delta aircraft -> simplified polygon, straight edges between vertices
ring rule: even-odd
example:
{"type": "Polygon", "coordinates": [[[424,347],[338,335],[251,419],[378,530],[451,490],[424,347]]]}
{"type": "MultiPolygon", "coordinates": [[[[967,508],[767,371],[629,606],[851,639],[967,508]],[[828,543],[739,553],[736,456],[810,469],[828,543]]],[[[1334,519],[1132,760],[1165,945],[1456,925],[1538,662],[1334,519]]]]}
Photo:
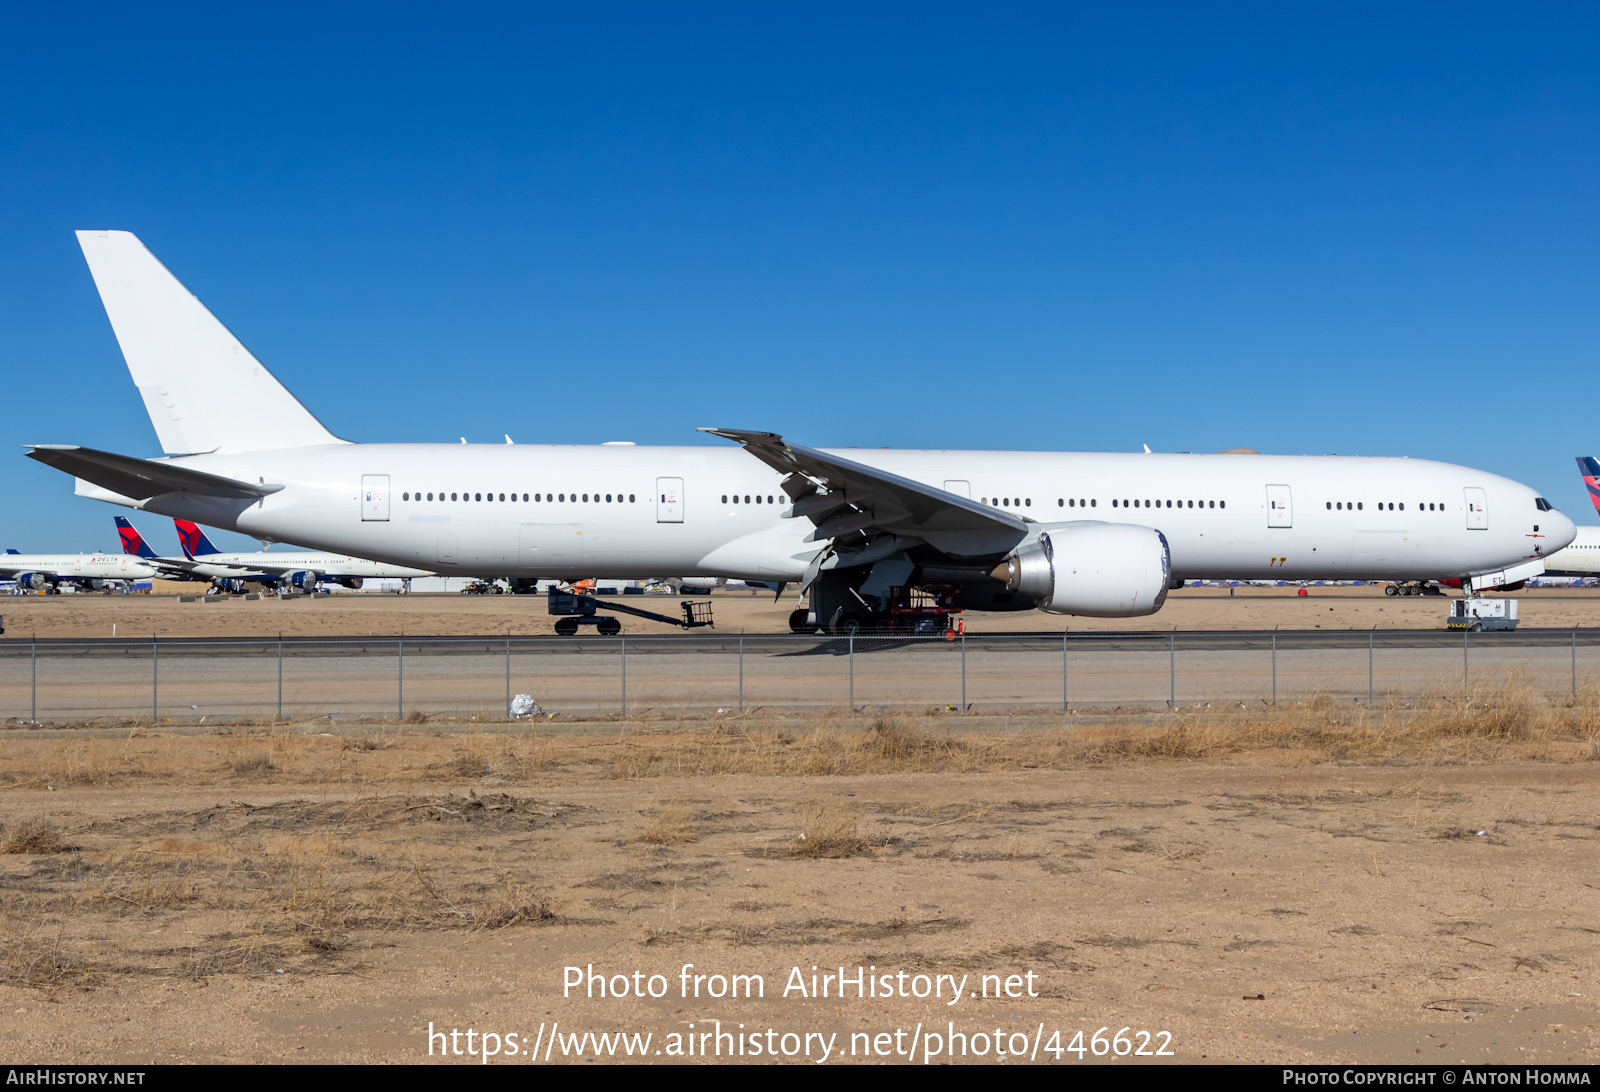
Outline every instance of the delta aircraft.
{"type": "Polygon", "coordinates": [[[25,593],[49,590],[61,584],[69,584],[99,590],[109,585],[125,585],[134,581],[150,579],[160,574],[156,569],[140,558],[114,554],[24,554],[8,549],[0,558],[0,576],[14,580],[16,593],[25,593]]]}
{"type": "MultiPolygon", "coordinates": [[[[1576,527],[1574,540],[1563,549],[1549,556],[1545,563],[1545,576],[1580,578],[1600,576],[1600,526],[1587,525],[1576,527]]],[[[1579,470],[1596,510],[1600,513],[1600,461],[1592,457],[1575,457],[1579,470]]]]}
{"type": "Polygon", "coordinates": [[[736,447],[597,445],[351,443],[334,435],[129,232],[84,230],[77,235],[116,336],[165,455],[153,460],[71,445],[33,445],[28,456],[76,476],[79,495],[276,540],[438,572],[536,580],[665,573],[802,585],[812,606],[791,616],[793,628],[851,632],[878,624],[907,588],[931,589],[958,608],[1110,617],[1152,615],[1182,579],[1383,580],[1463,579],[1470,588],[1498,586],[1544,572],[1544,557],[1572,541],[1574,524],[1529,487],[1481,470],[1419,459],[1245,454],[1092,454],[1000,451],[815,449],[760,430],[705,429],[736,447]]]}
{"type": "Polygon", "coordinates": [[[397,566],[341,555],[284,551],[225,553],[217,548],[193,521],[174,520],[184,558],[156,557],[126,517],[114,517],[126,551],[150,556],[153,564],[171,569],[189,579],[204,578],[227,590],[240,591],[246,583],[270,585],[289,590],[311,591],[324,582],[359,590],[366,578],[410,579],[435,575],[431,571],[397,566]]]}

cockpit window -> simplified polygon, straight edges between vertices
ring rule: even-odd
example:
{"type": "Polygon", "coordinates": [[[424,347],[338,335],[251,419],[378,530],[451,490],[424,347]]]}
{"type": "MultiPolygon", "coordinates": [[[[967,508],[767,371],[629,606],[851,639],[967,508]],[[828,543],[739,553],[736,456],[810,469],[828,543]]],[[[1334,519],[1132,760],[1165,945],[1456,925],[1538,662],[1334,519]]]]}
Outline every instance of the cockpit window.
{"type": "Polygon", "coordinates": [[[1545,499],[1541,497],[1535,497],[1536,509],[1539,511],[1552,511],[1556,509],[1545,499]]]}

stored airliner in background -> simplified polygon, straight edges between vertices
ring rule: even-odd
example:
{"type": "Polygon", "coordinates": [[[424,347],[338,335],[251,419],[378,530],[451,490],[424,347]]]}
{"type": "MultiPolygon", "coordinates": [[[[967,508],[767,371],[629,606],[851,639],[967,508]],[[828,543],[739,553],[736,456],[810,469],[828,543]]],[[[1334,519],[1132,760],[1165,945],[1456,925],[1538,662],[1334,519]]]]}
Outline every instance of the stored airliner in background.
{"type": "MultiPolygon", "coordinates": [[[[1545,561],[1545,574],[1552,577],[1566,577],[1579,578],[1600,576],[1600,526],[1576,526],[1574,540],[1563,549],[1547,557],[1545,561]]],[[[1592,457],[1576,457],[1577,464],[1595,509],[1600,513],[1600,462],[1592,457]]]]}
{"type": "Polygon", "coordinates": [[[37,445],[28,455],[78,477],[78,494],[250,534],[442,573],[566,579],[664,573],[802,584],[812,605],[791,624],[845,632],[876,624],[910,587],[929,589],[967,611],[1039,609],[1066,615],[1135,616],[1159,611],[1169,587],[1186,578],[1412,580],[1458,576],[1475,588],[1500,585],[1544,571],[1543,557],[1572,541],[1573,524],[1524,484],[1467,467],[1403,458],[813,449],[765,432],[706,429],[744,448],[350,443],[330,433],[131,233],[88,230],[77,234],[123,353],[166,456],[146,459],[69,445],[37,445]]]}
{"type": "MultiPolygon", "coordinates": [[[[282,590],[313,591],[323,582],[359,590],[365,578],[408,579],[435,575],[431,571],[394,565],[341,555],[290,551],[226,553],[217,549],[194,522],[180,519],[174,521],[184,558],[155,557],[150,551],[151,563],[186,575],[187,579],[203,578],[226,590],[239,591],[246,582],[272,586],[282,590]]],[[[140,534],[124,516],[115,518],[126,552],[134,553],[149,551],[140,534]]]]}
{"type": "Polygon", "coordinates": [[[158,571],[140,558],[114,554],[22,554],[14,550],[7,550],[0,558],[0,576],[14,581],[17,593],[44,591],[64,583],[99,590],[109,585],[125,587],[135,581],[152,579],[158,571]]]}

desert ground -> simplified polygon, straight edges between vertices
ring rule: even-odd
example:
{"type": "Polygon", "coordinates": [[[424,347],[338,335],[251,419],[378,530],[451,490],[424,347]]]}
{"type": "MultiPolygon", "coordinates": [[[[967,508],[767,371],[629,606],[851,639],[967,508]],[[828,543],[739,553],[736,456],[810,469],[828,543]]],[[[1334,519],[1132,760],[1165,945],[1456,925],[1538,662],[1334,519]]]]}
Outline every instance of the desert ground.
{"type": "Polygon", "coordinates": [[[1325,699],[1280,711],[1188,711],[1078,723],[1044,712],[1026,718],[808,715],[474,727],[440,724],[183,728],[129,725],[114,733],[11,729],[0,742],[0,1001],[14,1062],[428,1061],[479,1064],[490,1032],[500,1064],[626,1060],[614,1032],[652,1036],[644,1058],[671,1061],[694,1033],[697,1052],[770,1049],[795,1062],[924,1061],[996,1062],[999,1047],[1050,1063],[1096,1062],[1592,1062],[1600,1057],[1600,878],[1596,864],[1600,692],[1562,703],[1513,686],[1428,708],[1356,711],[1325,699]],[[595,997],[563,983],[593,972],[631,995],[595,997]],[[726,997],[732,975],[761,975],[762,997],[726,997]],[[1096,1031],[1105,1050],[1170,1049],[1170,1056],[1094,1057],[1096,1031]],[[856,997],[857,967],[894,996],[856,997]]]}
{"type": "MultiPolygon", "coordinates": [[[[343,636],[549,634],[554,629],[541,596],[402,595],[355,593],[316,598],[179,602],[174,595],[109,595],[16,596],[0,599],[6,637],[89,637],[116,636],[204,637],[213,636],[343,636]]],[[[1303,598],[1290,588],[1187,588],[1171,592],[1159,615],[1130,619],[1065,618],[1036,612],[964,614],[967,631],[975,633],[1061,631],[1081,632],[1230,629],[1442,629],[1449,606],[1445,597],[1387,597],[1379,586],[1310,588],[1303,598]]],[[[711,596],[717,633],[786,633],[788,615],[799,604],[792,590],[775,603],[771,593],[718,592],[711,596]]],[[[1523,627],[1600,626],[1600,589],[1527,589],[1516,593],[1523,627]]],[[[678,596],[618,596],[617,601],[674,617],[680,615],[678,596]]],[[[624,633],[644,635],[680,632],[674,626],[623,616],[624,633]]]]}

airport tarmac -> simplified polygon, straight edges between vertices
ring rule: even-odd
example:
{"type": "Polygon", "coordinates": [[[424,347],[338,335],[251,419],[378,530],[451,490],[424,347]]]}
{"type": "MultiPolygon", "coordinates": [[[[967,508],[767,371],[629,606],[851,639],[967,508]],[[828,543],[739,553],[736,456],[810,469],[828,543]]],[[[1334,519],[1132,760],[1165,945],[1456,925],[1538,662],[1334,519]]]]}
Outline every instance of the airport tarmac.
{"type": "MultiPolygon", "coordinates": [[[[357,593],[315,598],[179,602],[176,597],[149,595],[16,596],[0,599],[6,637],[240,637],[549,634],[554,623],[541,596],[402,595],[357,593]]],[[[1344,587],[1311,587],[1303,598],[1292,588],[1187,588],[1171,592],[1163,609],[1153,616],[1125,619],[1065,617],[1034,611],[1011,613],[968,613],[963,616],[968,632],[1119,632],[1161,630],[1379,630],[1444,628],[1449,599],[1445,597],[1390,597],[1378,586],[1344,587]]],[[[1516,593],[1522,625],[1531,628],[1600,627],[1600,589],[1526,589],[1516,593]]],[[[788,632],[788,617],[798,602],[792,591],[775,602],[771,593],[721,592],[712,595],[716,634],[788,632]]],[[[680,596],[617,596],[617,602],[676,617],[680,610],[680,596]]],[[[621,615],[626,635],[681,633],[676,627],[621,615]]]]}

